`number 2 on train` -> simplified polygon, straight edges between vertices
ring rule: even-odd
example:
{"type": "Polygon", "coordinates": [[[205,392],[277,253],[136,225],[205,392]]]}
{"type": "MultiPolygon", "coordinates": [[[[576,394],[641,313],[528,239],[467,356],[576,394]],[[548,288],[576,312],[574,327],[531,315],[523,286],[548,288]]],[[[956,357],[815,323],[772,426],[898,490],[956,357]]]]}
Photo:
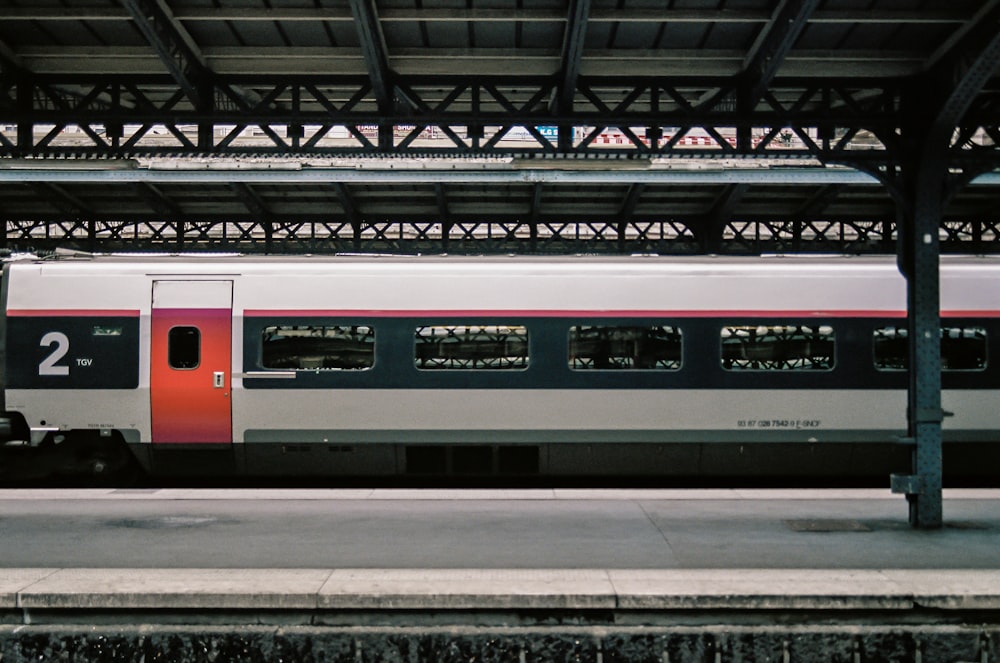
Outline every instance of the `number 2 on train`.
{"type": "Polygon", "coordinates": [[[52,331],[45,334],[40,341],[40,347],[50,347],[54,345],[55,349],[39,364],[38,373],[41,376],[65,376],[69,375],[69,366],[57,364],[69,352],[69,339],[64,333],[52,331]]]}

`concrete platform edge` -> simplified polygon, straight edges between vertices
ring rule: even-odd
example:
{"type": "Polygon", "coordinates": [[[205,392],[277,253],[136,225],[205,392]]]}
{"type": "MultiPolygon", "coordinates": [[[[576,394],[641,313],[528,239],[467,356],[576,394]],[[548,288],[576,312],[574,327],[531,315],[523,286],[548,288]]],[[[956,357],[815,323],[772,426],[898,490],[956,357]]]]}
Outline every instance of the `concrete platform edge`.
{"type": "Polygon", "coordinates": [[[1000,610],[1000,570],[800,569],[681,569],[659,570],[600,569],[581,570],[509,569],[140,569],[0,568],[0,604],[3,610],[208,610],[605,610],[857,610],[904,611],[924,608],[938,610],[1000,610]]]}

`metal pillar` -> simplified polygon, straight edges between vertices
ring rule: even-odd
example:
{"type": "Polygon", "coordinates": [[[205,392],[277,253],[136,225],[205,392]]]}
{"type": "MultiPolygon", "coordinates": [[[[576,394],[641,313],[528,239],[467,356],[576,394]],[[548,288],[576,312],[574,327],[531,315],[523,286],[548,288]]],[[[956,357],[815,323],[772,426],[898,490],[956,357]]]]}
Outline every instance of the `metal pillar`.
{"type": "Polygon", "coordinates": [[[908,442],[914,446],[912,474],[892,476],[892,491],[906,494],[909,505],[909,519],[911,526],[924,529],[940,528],[943,524],[942,491],[943,482],[941,381],[939,243],[945,184],[948,172],[944,161],[925,154],[909,173],[904,166],[903,181],[902,221],[900,225],[899,266],[907,281],[909,355],[908,416],[908,442]]]}
{"type": "Polygon", "coordinates": [[[901,225],[900,265],[908,284],[910,351],[908,431],[915,447],[912,476],[893,477],[893,491],[906,493],[910,506],[910,525],[922,528],[940,528],[942,524],[942,421],[945,414],[941,408],[939,276],[939,229],[950,177],[949,158],[956,128],[966,124],[963,119],[1000,64],[1000,2],[984,2],[970,28],[946,50],[926,74],[911,82],[904,94],[900,109],[902,122],[901,144],[902,196],[896,191],[898,205],[909,212],[901,225]],[[950,88],[951,92],[942,99],[936,92],[950,88]]]}

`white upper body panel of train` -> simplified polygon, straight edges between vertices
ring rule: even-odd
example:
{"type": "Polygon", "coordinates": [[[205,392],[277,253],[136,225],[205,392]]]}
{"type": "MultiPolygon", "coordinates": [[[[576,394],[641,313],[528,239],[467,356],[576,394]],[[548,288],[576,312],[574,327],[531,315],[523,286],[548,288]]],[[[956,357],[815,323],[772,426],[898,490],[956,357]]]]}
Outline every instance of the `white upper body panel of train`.
{"type": "MultiPolygon", "coordinates": [[[[134,309],[147,313],[151,306],[150,285],[153,280],[233,280],[233,308],[237,315],[243,310],[422,311],[595,311],[724,312],[785,311],[847,313],[854,311],[903,312],[906,306],[905,285],[892,258],[668,258],[643,256],[626,258],[418,257],[257,258],[253,257],[188,258],[135,258],[127,257],[21,262],[10,265],[7,310],[99,310],[134,309]]],[[[1000,310],[1000,259],[944,256],[941,271],[941,307],[943,312],[1000,310]]]]}

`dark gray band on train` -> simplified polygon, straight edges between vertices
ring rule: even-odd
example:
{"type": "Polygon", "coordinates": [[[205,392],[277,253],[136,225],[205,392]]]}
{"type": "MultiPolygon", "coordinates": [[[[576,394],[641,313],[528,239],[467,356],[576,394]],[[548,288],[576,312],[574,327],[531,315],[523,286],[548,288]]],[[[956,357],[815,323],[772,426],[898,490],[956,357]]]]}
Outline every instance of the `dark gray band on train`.
{"type": "MultiPolygon", "coordinates": [[[[456,316],[400,318],[372,317],[269,316],[244,319],[243,385],[247,390],[286,389],[616,389],[624,390],[729,389],[906,389],[906,371],[876,369],[873,345],[883,330],[901,324],[898,318],[770,316],[763,318],[735,315],[717,318],[663,318],[503,317],[456,316]],[[471,325],[523,325],[529,334],[527,367],[516,370],[419,370],[415,356],[414,329],[430,324],[460,324],[471,325]],[[584,324],[621,325],[669,325],[679,330],[684,341],[677,370],[652,371],[634,370],[572,370],[568,359],[571,328],[584,324]],[[830,325],[836,334],[836,358],[829,370],[729,370],[724,366],[722,328],[734,325],[758,326],[787,325],[814,328],[830,325]],[[265,368],[261,349],[264,330],[282,325],[366,325],[375,328],[374,365],[366,370],[290,370],[283,367],[265,368]],[[270,372],[283,379],[265,378],[270,372]]],[[[944,389],[979,389],[1000,388],[1000,371],[995,361],[981,369],[944,371],[942,377],[944,389]]],[[[948,326],[980,328],[985,336],[984,357],[1000,356],[1000,323],[996,319],[948,318],[948,326]]]]}

